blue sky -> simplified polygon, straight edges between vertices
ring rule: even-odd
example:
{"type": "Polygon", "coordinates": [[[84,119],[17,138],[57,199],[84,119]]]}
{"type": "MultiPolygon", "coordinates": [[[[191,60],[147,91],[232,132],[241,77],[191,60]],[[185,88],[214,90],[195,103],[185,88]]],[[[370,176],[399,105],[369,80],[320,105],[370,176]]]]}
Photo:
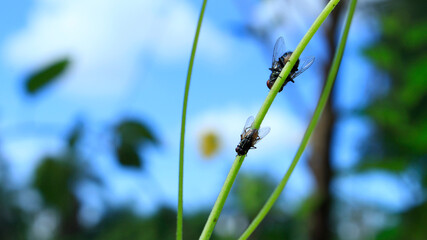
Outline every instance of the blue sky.
{"type": "MultiPolygon", "coordinates": [[[[69,0],[65,1],[35,0],[31,1],[9,1],[0,10],[0,93],[3,99],[0,104],[1,151],[10,162],[13,183],[24,186],[31,178],[32,171],[42,155],[58,153],[65,144],[61,141],[76,119],[84,119],[91,134],[83,151],[93,162],[93,168],[104,176],[109,190],[104,193],[113,203],[134,202],[141,212],[151,211],[160,204],[175,206],[177,195],[177,172],[180,123],[184,85],[190,52],[201,1],[133,1],[69,0]],[[162,141],[161,147],[148,149],[145,156],[148,160],[145,172],[120,170],[109,152],[108,135],[104,140],[96,138],[124,117],[137,117],[147,122],[162,141]],[[22,83],[28,74],[42,66],[63,56],[71,57],[71,68],[59,81],[34,98],[24,95],[22,83]]],[[[288,49],[294,48],[321,9],[321,5],[315,1],[307,0],[305,7],[291,2],[271,1],[248,8],[242,1],[208,2],[194,67],[189,99],[187,122],[184,202],[188,211],[211,206],[216,197],[235,156],[234,149],[239,140],[239,135],[247,117],[256,114],[268,92],[265,83],[268,77],[273,45],[276,37],[284,36],[288,49]],[[269,52],[253,39],[236,34],[234,23],[250,20],[259,26],[268,23],[269,17],[279,13],[284,5],[288,10],[288,24],[271,36],[271,46],[269,52]],[[211,129],[217,130],[222,142],[222,148],[216,157],[207,161],[202,158],[197,148],[199,135],[211,129]]],[[[302,56],[315,56],[316,60],[312,67],[299,77],[295,84],[288,85],[276,99],[263,124],[272,128],[271,133],[258,144],[258,149],[249,152],[241,171],[245,172],[268,173],[276,182],[281,178],[295,153],[318,98],[320,83],[319,73],[320,61],[326,57],[321,33],[317,33],[302,56]]],[[[365,103],[369,79],[373,70],[360,55],[360,48],[376,37],[371,35],[374,25],[361,14],[356,14],[337,83],[337,104],[340,109],[348,110],[365,103]]],[[[409,195],[403,191],[401,181],[385,174],[371,174],[366,176],[339,179],[334,185],[334,193],[344,199],[363,201],[393,209],[402,209],[410,202],[409,195]],[[380,188],[384,194],[378,194],[380,188]]],[[[368,133],[367,123],[364,119],[345,118],[339,122],[334,151],[334,167],[344,169],[356,163],[362,138],[368,133]]],[[[297,167],[285,192],[285,202],[295,203],[308,195],[314,186],[304,158],[297,167]]],[[[89,204],[97,205],[96,200],[87,200],[89,204]]],[[[80,194],[91,190],[88,186],[80,194]]]]}

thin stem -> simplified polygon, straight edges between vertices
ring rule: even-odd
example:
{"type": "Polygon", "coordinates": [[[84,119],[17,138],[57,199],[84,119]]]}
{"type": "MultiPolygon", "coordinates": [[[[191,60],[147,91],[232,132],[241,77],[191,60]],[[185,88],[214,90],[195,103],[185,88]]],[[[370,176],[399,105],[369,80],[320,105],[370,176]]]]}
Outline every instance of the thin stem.
{"type": "Polygon", "coordinates": [[[333,60],[331,68],[328,75],[327,81],[320,97],[319,101],[312,118],[305,133],[301,143],[293,160],[285,175],[260,211],[246,230],[241,236],[239,240],[247,239],[264,218],[280,195],[287,183],[304,150],[307,145],[311,135],[315,128],[331,92],[340,65],[347,39],[350,26],[355,9],[357,0],[352,0],[347,17],[343,32],[333,60]]]}
{"type": "Polygon", "coordinates": [[[203,230],[199,239],[209,239],[213,231],[226,200],[227,197],[230,191],[234,181],[241,166],[245,157],[246,156],[236,156],[235,160],[229,172],[217,199],[214,205],[203,230]]]}
{"type": "Polygon", "coordinates": [[[338,3],[341,0],[331,0],[325,7],[314,22],[291,55],[290,59],[282,70],[279,76],[275,82],[262,106],[260,110],[256,116],[253,125],[253,129],[259,129],[260,126],[271,105],[277,94],[280,88],[283,84],[296,62],[299,58],[302,52],[308,44],[311,39],[320,26],[338,3]]]}
{"type": "MultiPolygon", "coordinates": [[[[320,14],[308,31],[299,44],[291,56],[290,60],[282,70],[278,78],[269,93],[256,117],[252,126],[253,129],[259,129],[260,126],[267,112],[278,92],[295,63],[310,40],[323,22],[340,0],[332,0],[327,4],[325,8],[320,14]]],[[[206,240],[210,238],[229,192],[242,162],[243,162],[244,156],[238,156],[235,161],[224,184],[212,210],[201,235],[200,239],[206,240]]]]}
{"type": "Polygon", "coordinates": [[[184,172],[183,168],[184,164],[184,146],[185,128],[187,107],[189,90],[192,71],[195,56],[199,35],[207,1],[208,0],[204,0],[202,6],[199,17],[196,31],[193,43],[187,75],[184,97],[183,106],[182,116],[181,131],[180,142],[179,165],[179,185],[178,200],[177,221],[176,240],[183,240],[183,176],[184,172]]]}

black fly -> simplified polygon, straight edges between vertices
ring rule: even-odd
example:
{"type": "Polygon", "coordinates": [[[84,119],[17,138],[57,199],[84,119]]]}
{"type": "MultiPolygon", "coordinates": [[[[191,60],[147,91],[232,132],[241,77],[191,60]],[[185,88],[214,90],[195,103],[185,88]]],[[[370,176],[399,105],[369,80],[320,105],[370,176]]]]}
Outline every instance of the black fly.
{"type": "Polygon", "coordinates": [[[257,148],[254,145],[260,140],[264,137],[270,132],[270,128],[269,127],[261,128],[260,130],[256,129],[251,129],[252,123],[253,125],[254,117],[250,116],[247,120],[242,132],[240,136],[241,137],[241,141],[240,142],[237,146],[235,150],[239,156],[246,155],[249,150],[249,149],[253,149],[257,148]]]}
{"type": "MultiPolygon", "coordinates": [[[[272,67],[268,69],[272,72],[267,83],[268,88],[271,89],[274,83],[279,76],[280,73],[285,65],[289,60],[292,54],[292,51],[285,52],[285,45],[283,37],[279,37],[276,42],[273,50],[272,67]]],[[[300,59],[298,59],[278,92],[281,92],[286,84],[291,81],[294,82],[294,79],[306,70],[312,65],[314,61],[314,57],[311,57],[304,59],[299,69],[300,59]]]]}

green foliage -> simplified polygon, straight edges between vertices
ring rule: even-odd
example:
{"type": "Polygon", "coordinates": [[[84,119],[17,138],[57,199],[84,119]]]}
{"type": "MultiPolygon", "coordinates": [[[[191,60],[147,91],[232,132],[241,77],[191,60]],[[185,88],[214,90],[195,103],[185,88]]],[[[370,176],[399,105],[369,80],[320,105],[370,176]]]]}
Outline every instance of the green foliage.
{"type": "Polygon", "coordinates": [[[123,121],[116,126],[115,130],[116,148],[115,150],[116,156],[119,161],[121,165],[131,167],[142,167],[144,160],[139,154],[139,150],[144,147],[148,144],[152,144],[156,145],[159,143],[157,139],[147,126],[138,120],[129,119],[123,121]]]}
{"type": "Polygon", "coordinates": [[[0,239],[5,240],[22,240],[27,239],[26,236],[27,226],[26,221],[28,217],[22,209],[18,207],[15,200],[18,192],[15,190],[11,190],[8,179],[8,168],[4,160],[0,154],[0,239]]]}
{"type": "Polygon", "coordinates": [[[397,157],[393,158],[381,159],[375,158],[371,159],[367,159],[361,163],[356,166],[354,170],[357,172],[363,172],[376,170],[392,172],[397,173],[401,172],[408,168],[410,164],[409,162],[397,157]]]}
{"type": "Polygon", "coordinates": [[[105,217],[105,220],[99,224],[97,231],[102,232],[94,239],[105,240],[119,240],[126,239],[145,240],[158,239],[171,240],[175,238],[175,226],[176,214],[173,210],[166,208],[162,208],[154,215],[149,218],[138,217],[129,210],[123,209],[115,212],[105,217]]]}
{"type": "MultiPolygon", "coordinates": [[[[244,174],[239,176],[236,182],[235,188],[233,188],[232,197],[230,198],[234,199],[232,208],[240,211],[240,213],[244,218],[249,220],[254,218],[271,193],[274,189],[274,183],[270,177],[266,175],[254,175],[244,174]]],[[[279,207],[274,206],[269,214],[259,226],[257,230],[252,235],[252,239],[299,239],[295,237],[301,233],[297,227],[300,223],[291,216],[283,211],[279,207]]],[[[235,239],[237,235],[230,239],[235,239]]],[[[241,234],[239,232],[235,234],[241,234]]]]}
{"type": "MultiPolygon", "coordinates": [[[[409,167],[419,164],[422,159],[427,160],[427,150],[426,146],[427,136],[427,89],[427,42],[421,40],[427,38],[426,30],[427,26],[427,18],[417,14],[419,10],[413,9],[411,1],[391,1],[388,6],[388,12],[379,12],[383,31],[379,40],[366,49],[365,54],[377,67],[388,74],[387,83],[387,91],[379,95],[374,96],[374,100],[364,109],[364,114],[372,120],[375,127],[368,145],[364,152],[365,160],[361,162],[361,169],[371,168],[376,169],[381,168],[388,171],[405,170],[409,167]],[[408,12],[410,9],[413,13],[408,12]]],[[[376,85],[375,77],[372,85],[377,88],[383,88],[384,80],[380,85],[376,85]]]]}
{"type": "Polygon", "coordinates": [[[116,149],[116,155],[121,165],[129,167],[135,167],[139,168],[142,167],[142,160],[139,155],[136,147],[131,145],[125,144],[120,144],[116,149]]]}
{"type": "Polygon", "coordinates": [[[66,140],[68,144],[66,148],[61,152],[55,155],[42,158],[40,163],[36,169],[32,185],[39,193],[43,201],[42,209],[53,209],[59,218],[58,225],[57,234],[60,239],[77,239],[76,237],[82,233],[82,225],[77,216],[81,210],[81,200],[77,197],[76,188],[82,183],[91,183],[99,185],[102,184],[101,179],[89,169],[81,158],[77,147],[84,133],[82,124],[77,124],[70,132],[66,140]]]}
{"type": "Polygon", "coordinates": [[[70,206],[72,206],[73,199],[73,195],[71,191],[72,187],[72,179],[73,171],[68,162],[63,161],[62,159],[51,157],[45,157],[42,161],[36,170],[35,175],[34,183],[34,187],[39,191],[43,198],[45,203],[59,210],[60,212],[65,213],[70,211],[70,206]]]}
{"type": "Polygon", "coordinates": [[[378,235],[376,239],[383,240],[413,239],[417,240],[425,239],[426,233],[425,224],[427,213],[427,203],[425,202],[422,204],[414,207],[403,213],[398,216],[399,221],[396,225],[383,229],[378,235]]]}
{"type": "Polygon", "coordinates": [[[36,72],[31,75],[26,81],[26,85],[25,85],[27,93],[32,94],[34,94],[51,84],[56,80],[57,80],[60,75],[66,70],[69,65],[70,62],[68,58],[64,58],[56,61],[55,62],[36,72]]]}
{"type": "Polygon", "coordinates": [[[314,194],[310,196],[303,201],[302,202],[299,208],[296,212],[294,216],[299,219],[304,221],[304,220],[309,218],[311,213],[320,206],[322,198],[318,195],[314,194]]]}
{"type": "Polygon", "coordinates": [[[142,144],[148,142],[154,143],[154,144],[158,143],[157,139],[156,139],[147,126],[140,121],[136,120],[123,120],[116,128],[116,132],[121,138],[121,142],[123,142],[129,144],[142,144]]]}
{"type": "Polygon", "coordinates": [[[186,239],[197,239],[199,236],[201,231],[202,231],[205,221],[209,214],[208,209],[204,210],[202,210],[195,213],[190,214],[186,214],[183,219],[184,222],[183,227],[183,232],[185,232],[186,239]]]}
{"type": "MultiPolygon", "coordinates": [[[[170,240],[175,239],[176,212],[169,208],[163,207],[150,216],[137,216],[130,208],[124,207],[117,209],[110,209],[108,213],[98,225],[95,229],[91,230],[91,233],[84,239],[115,240],[129,239],[146,240],[158,239],[165,240],[170,240]]],[[[185,224],[184,227],[186,238],[191,239],[197,239],[201,229],[208,214],[207,212],[200,212],[192,215],[188,215],[183,219],[185,224]]]]}
{"type": "Polygon", "coordinates": [[[240,209],[251,218],[255,217],[255,216],[259,209],[267,199],[270,193],[274,190],[274,186],[271,180],[266,176],[259,176],[259,177],[248,175],[240,175],[236,183],[235,194],[238,200],[236,206],[240,209]]]}
{"type": "Polygon", "coordinates": [[[68,147],[71,149],[75,149],[78,143],[81,139],[83,135],[83,124],[81,123],[77,123],[77,124],[72,130],[68,137],[67,143],[68,141],[68,147]]]}
{"type": "MultiPolygon", "coordinates": [[[[411,173],[411,185],[418,185],[417,189],[412,193],[414,197],[419,196],[424,196],[427,189],[427,107],[427,17],[425,13],[426,1],[418,0],[405,1],[401,0],[392,0],[385,3],[380,2],[375,5],[379,18],[381,29],[380,37],[365,50],[365,54],[372,63],[387,76],[385,80],[372,76],[371,86],[376,89],[381,89],[380,94],[375,94],[370,102],[363,110],[363,114],[371,120],[372,126],[372,131],[368,139],[362,143],[366,146],[362,153],[362,158],[356,169],[360,171],[386,171],[393,174],[411,173]]],[[[376,239],[424,239],[427,234],[427,230],[423,225],[427,216],[427,203],[424,197],[420,197],[417,204],[404,212],[389,214],[399,219],[397,223],[392,222],[377,235],[376,239]]]]}

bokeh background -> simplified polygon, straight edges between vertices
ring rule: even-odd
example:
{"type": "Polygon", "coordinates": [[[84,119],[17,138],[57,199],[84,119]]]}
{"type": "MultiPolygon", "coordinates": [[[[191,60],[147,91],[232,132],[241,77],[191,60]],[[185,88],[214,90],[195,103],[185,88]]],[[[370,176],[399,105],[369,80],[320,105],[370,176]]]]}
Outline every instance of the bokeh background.
{"type": "MultiPolygon", "coordinates": [[[[0,9],[0,239],[175,239],[179,141],[183,94],[187,68],[201,1],[71,0],[5,0],[0,9]]],[[[332,95],[308,147],[277,204],[253,235],[251,239],[425,239],[427,215],[426,189],[427,183],[427,35],[426,1],[421,0],[389,0],[377,1],[359,0],[342,63],[332,95]]],[[[197,50],[189,98],[185,152],[184,209],[184,239],[197,239],[235,156],[234,149],[247,116],[256,114],[268,92],[266,85],[275,40],[282,35],[289,50],[294,48],[327,2],[318,0],[208,1],[197,50]]],[[[272,130],[247,156],[215,230],[213,239],[236,239],[252,219],[286,171],[308,124],[320,94],[347,11],[348,1],[342,0],[308,45],[302,56],[315,56],[315,63],[277,96],[262,126],[270,126],[272,130]]]]}

